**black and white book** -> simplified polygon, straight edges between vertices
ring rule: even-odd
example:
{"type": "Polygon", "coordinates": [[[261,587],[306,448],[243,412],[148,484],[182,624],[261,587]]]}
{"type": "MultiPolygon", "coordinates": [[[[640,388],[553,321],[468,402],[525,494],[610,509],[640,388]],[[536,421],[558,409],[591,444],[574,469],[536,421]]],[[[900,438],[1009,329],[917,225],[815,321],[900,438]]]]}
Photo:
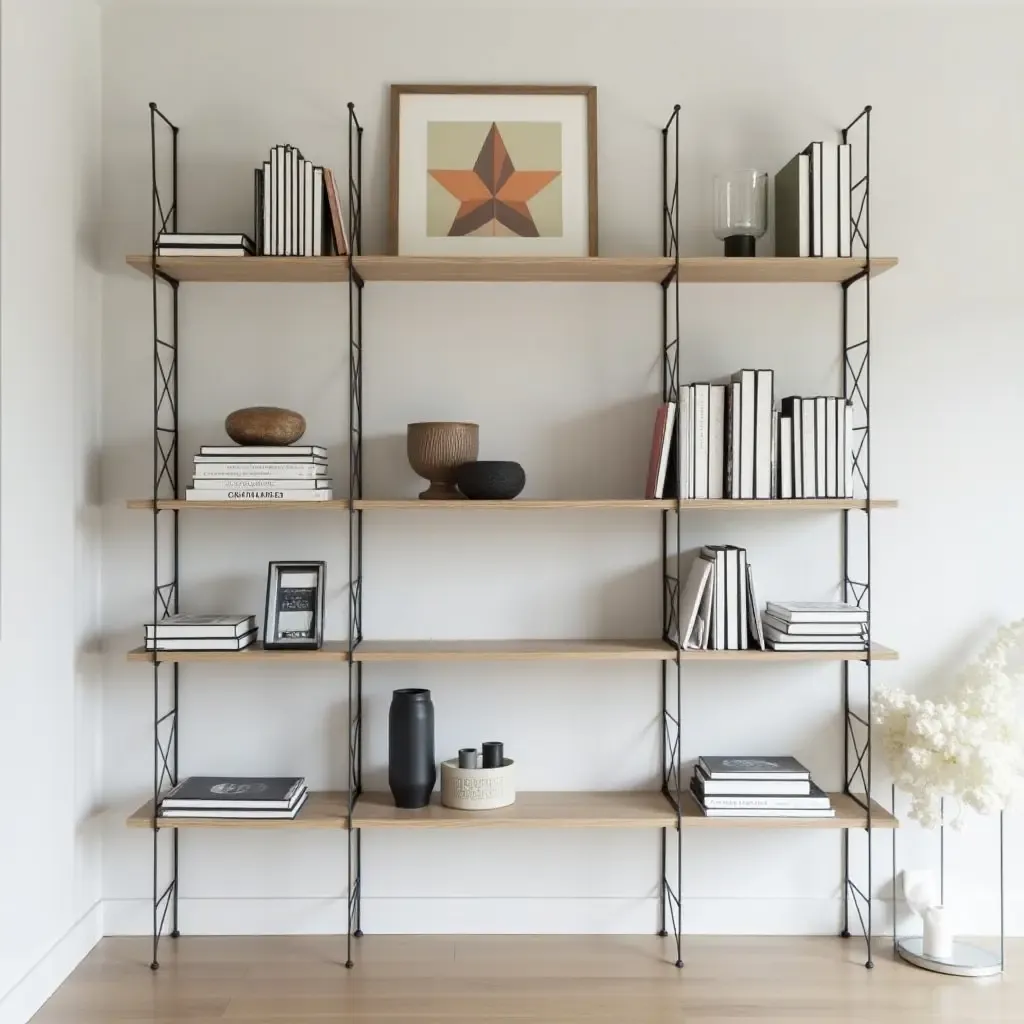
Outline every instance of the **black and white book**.
{"type": "Polygon", "coordinates": [[[780,401],[781,418],[790,422],[790,426],[782,428],[788,431],[790,438],[790,455],[789,459],[792,469],[792,488],[789,497],[796,498],[804,498],[803,478],[802,415],[802,399],[797,396],[787,396],[780,401]]]}
{"type": "Polygon", "coordinates": [[[691,782],[691,787],[699,799],[709,796],[733,796],[746,797],[769,796],[775,797],[804,796],[810,794],[811,779],[711,779],[698,766],[691,782]]]}
{"type": "Polygon", "coordinates": [[[160,817],[173,818],[189,818],[235,820],[292,820],[296,818],[308,799],[308,791],[304,791],[291,809],[283,810],[266,810],[262,809],[240,810],[226,809],[222,810],[202,809],[181,809],[171,808],[161,811],[160,817]]]}
{"type": "Polygon", "coordinates": [[[726,409],[725,413],[726,423],[725,448],[725,496],[731,499],[741,498],[740,487],[741,474],[740,469],[742,388],[740,383],[732,382],[726,386],[726,409]]]}
{"type": "Polygon", "coordinates": [[[713,565],[711,599],[710,631],[708,648],[714,650],[725,650],[729,648],[728,639],[729,635],[727,625],[728,573],[725,548],[706,546],[701,551],[701,557],[713,565]]]}
{"type": "Polygon", "coordinates": [[[318,465],[327,467],[327,459],[319,456],[296,455],[259,456],[250,461],[242,458],[237,454],[228,455],[196,455],[193,460],[195,465],[210,465],[214,464],[244,466],[248,464],[255,465],[276,465],[280,466],[295,465],[318,465]]]}
{"type": "Polygon", "coordinates": [[[202,445],[199,453],[204,456],[229,456],[238,461],[248,458],[259,461],[266,457],[291,457],[312,456],[327,459],[327,451],[325,447],[318,445],[202,445]]]}
{"type": "Polygon", "coordinates": [[[811,227],[810,177],[810,156],[802,152],[793,157],[775,176],[774,204],[775,208],[775,255],[779,257],[810,257],[811,227]]]}
{"type": "Polygon", "coordinates": [[[693,411],[694,432],[693,437],[694,483],[694,498],[699,499],[707,499],[709,495],[710,422],[711,386],[706,383],[695,383],[690,386],[693,411]]]}
{"type": "Polygon", "coordinates": [[[828,399],[824,396],[819,396],[814,399],[814,444],[815,466],[815,483],[816,497],[821,498],[828,497],[826,474],[827,456],[828,451],[826,434],[827,412],[827,405],[828,399]]]}
{"type": "Polygon", "coordinates": [[[839,459],[840,455],[839,432],[839,411],[840,399],[833,397],[827,397],[826,405],[826,497],[837,498],[841,496],[839,490],[839,459]]]}
{"type": "Polygon", "coordinates": [[[285,145],[274,146],[274,163],[276,167],[276,188],[275,227],[276,244],[275,251],[277,255],[287,255],[285,239],[286,179],[285,175],[287,158],[285,145]]]}
{"type": "Polygon", "coordinates": [[[777,496],[782,499],[791,499],[796,497],[794,486],[793,437],[793,418],[788,415],[779,415],[778,420],[778,473],[777,496]]]}
{"type": "Polygon", "coordinates": [[[774,371],[769,369],[754,370],[756,395],[755,404],[755,456],[753,497],[759,499],[770,499],[772,495],[772,466],[774,391],[774,371]]]}
{"type": "Polygon", "coordinates": [[[835,817],[835,811],[831,807],[827,809],[800,809],[788,810],[766,809],[714,809],[706,807],[698,801],[699,805],[705,816],[715,818],[800,818],[826,819],[835,817]]]}
{"type": "Polygon", "coordinates": [[[801,409],[800,421],[801,427],[801,436],[800,440],[803,488],[803,498],[816,498],[825,496],[818,493],[817,488],[815,421],[815,398],[799,398],[801,409]]]}
{"type": "Polygon", "coordinates": [[[701,756],[698,760],[698,766],[710,780],[810,780],[810,772],[793,756],[701,756]]]}
{"type": "Polygon", "coordinates": [[[814,257],[824,256],[823,239],[823,220],[824,188],[822,142],[811,142],[804,152],[809,158],[809,166],[811,221],[810,255],[814,257]]]}
{"type": "MultiPolygon", "coordinates": [[[[756,371],[752,369],[743,369],[731,375],[733,383],[739,384],[739,428],[738,432],[739,452],[739,498],[746,499],[754,498],[755,494],[756,438],[757,412],[756,371]]],[[[737,433],[734,429],[732,437],[733,446],[737,443],[737,433]]]]}
{"type": "Polygon", "coordinates": [[[839,144],[838,149],[838,257],[852,257],[852,223],[851,204],[852,168],[852,150],[850,144],[839,144]]]}
{"type": "Polygon", "coordinates": [[[289,480],[313,478],[325,478],[328,470],[326,462],[307,461],[294,463],[284,460],[257,463],[237,462],[211,457],[210,461],[197,462],[194,467],[194,477],[196,481],[200,479],[261,478],[259,479],[289,480]]]}
{"type": "Polygon", "coordinates": [[[313,196],[312,207],[313,245],[312,256],[317,257],[324,255],[324,242],[326,230],[324,180],[323,167],[315,166],[313,170],[313,196]]]}
{"type": "Polygon", "coordinates": [[[272,200],[271,161],[264,161],[261,168],[262,183],[260,197],[261,213],[263,225],[262,234],[262,245],[258,251],[263,255],[273,255],[272,222],[272,200]]]}
{"type": "Polygon", "coordinates": [[[822,213],[822,256],[835,258],[839,255],[839,173],[838,146],[834,143],[824,143],[821,148],[822,156],[822,181],[821,185],[823,194],[822,213]]]}
{"type": "Polygon", "coordinates": [[[728,809],[739,810],[827,810],[831,808],[830,796],[812,782],[809,783],[809,793],[805,795],[775,796],[742,795],[728,796],[708,794],[694,779],[691,783],[691,789],[705,808],[724,810],[728,809]]]}
{"type": "Polygon", "coordinates": [[[746,562],[748,635],[757,645],[760,650],[765,650],[765,638],[754,586],[752,569],[749,562],[746,562]]]}
{"type": "Polygon", "coordinates": [[[766,607],[769,614],[786,622],[824,623],[837,622],[846,622],[867,623],[867,610],[844,602],[816,601],[802,601],[774,602],[768,601],[766,607]]]}
{"type": "Polygon", "coordinates": [[[305,778],[301,777],[260,777],[192,776],[179,783],[166,794],[161,802],[161,808],[203,807],[209,809],[246,809],[287,810],[292,808],[306,788],[305,778]]]}
{"type": "Polygon", "coordinates": [[[867,640],[863,633],[838,633],[834,631],[836,627],[825,627],[833,630],[827,633],[811,634],[790,633],[774,626],[766,620],[763,623],[763,629],[766,640],[772,644],[774,649],[791,649],[796,645],[814,648],[818,645],[838,649],[861,649],[867,640]]]}
{"type": "Polygon", "coordinates": [[[726,549],[730,591],[727,609],[730,649],[747,650],[749,645],[748,620],[748,587],[747,554],[745,549],[729,545],[726,549]]]}
{"type": "Polygon", "coordinates": [[[855,495],[855,480],[856,472],[854,468],[855,445],[857,436],[862,436],[855,430],[854,417],[854,404],[847,400],[844,404],[844,431],[845,443],[844,447],[845,469],[845,496],[852,499],[855,495]]]}
{"type": "Polygon", "coordinates": [[[765,627],[770,627],[788,636],[812,638],[819,635],[832,636],[864,636],[866,629],[866,622],[853,621],[849,622],[792,622],[778,617],[766,611],[762,616],[762,620],[765,627]]]}
{"type": "Polygon", "coordinates": [[[157,249],[157,257],[221,257],[228,256],[243,257],[253,255],[253,250],[242,247],[222,246],[177,246],[159,245],[157,249]]]}
{"type": "Polygon", "coordinates": [[[193,488],[199,490],[295,489],[330,489],[333,485],[330,477],[321,476],[317,477],[291,479],[285,478],[216,478],[194,477],[193,488]]]}
{"type": "Polygon", "coordinates": [[[169,248],[192,248],[216,250],[222,248],[239,248],[255,252],[255,245],[250,236],[244,233],[197,233],[161,232],[157,238],[157,246],[169,248]]]}
{"type": "Polygon", "coordinates": [[[185,501],[282,501],[317,502],[333,500],[333,491],[329,488],[311,489],[272,487],[265,484],[258,488],[249,488],[234,490],[217,490],[194,488],[186,488],[185,501]]]}
{"type": "Polygon", "coordinates": [[[171,638],[160,636],[146,639],[145,648],[149,651],[242,651],[251,645],[256,639],[258,630],[254,629],[240,636],[232,638],[171,638]]]}
{"type": "Polygon", "coordinates": [[[709,395],[709,422],[708,489],[707,497],[712,500],[725,498],[725,488],[726,389],[726,385],[711,385],[709,395]]]}
{"type": "Polygon", "coordinates": [[[786,640],[774,639],[766,636],[766,643],[769,650],[784,652],[850,652],[863,651],[868,648],[865,640],[840,641],[822,638],[793,638],[786,640]]]}
{"type": "Polygon", "coordinates": [[[159,639],[182,638],[238,638],[250,632],[256,628],[255,616],[231,614],[225,615],[205,615],[173,614],[154,624],[145,624],[146,637],[159,639]]]}

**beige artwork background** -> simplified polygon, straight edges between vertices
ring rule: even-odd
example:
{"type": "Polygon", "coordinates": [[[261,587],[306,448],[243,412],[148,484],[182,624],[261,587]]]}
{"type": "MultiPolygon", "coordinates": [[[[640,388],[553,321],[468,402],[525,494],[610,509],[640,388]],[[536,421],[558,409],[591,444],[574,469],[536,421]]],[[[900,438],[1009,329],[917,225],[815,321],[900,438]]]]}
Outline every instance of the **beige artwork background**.
{"type": "MultiPolygon", "coordinates": [[[[426,232],[429,237],[446,237],[460,205],[459,200],[429,175],[429,171],[440,169],[472,169],[492,124],[496,123],[514,167],[518,170],[562,170],[562,124],[556,121],[431,121],[427,123],[426,185],[426,232]]],[[[562,178],[561,173],[527,203],[541,237],[561,237],[563,233],[562,178]]]]}

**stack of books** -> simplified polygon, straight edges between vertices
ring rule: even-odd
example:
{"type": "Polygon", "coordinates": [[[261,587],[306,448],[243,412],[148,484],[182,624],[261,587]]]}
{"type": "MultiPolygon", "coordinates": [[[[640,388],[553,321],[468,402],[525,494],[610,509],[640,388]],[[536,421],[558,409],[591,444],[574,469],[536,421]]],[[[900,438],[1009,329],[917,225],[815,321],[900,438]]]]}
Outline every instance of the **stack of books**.
{"type": "Polygon", "coordinates": [[[186,489],[186,500],[219,501],[326,501],[333,499],[332,482],[327,475],[327,450],[319,445],[264,446],[260,445],[204,445],[194,459],[193,487],[186,489]]]}
{"type": "Polygon", "coordinates": [[[300,256],[347,255],[348,245],[337,181],[331,169],[317,166],[303,157],[298,148],[288,145],[271,147],[268,160],[254,170],[254,219],[257,251],[263,255],[300,256]]]}
{"type": "Polygon", "coordinates": [[[217,615],[197,615],[175,614],[166,617],[158,622],[145,625],[145,648],[149,651],[179,651],[196,650],[219,651],[240,651],[251,645],[257,638],[256,616],[231,614],[217,615]]]}
{"type": "Polygon", "coordinates": [[[783,651],[858,651],[867,649],[867,610],[841,602],[799,602],[768,602],[762,620],[765,641],[769,649],[783,651]]]}
{"type": "Polygon", "coordinates": [[[189,777],[169,791],[160,801],[159,814],[163,817],[177,817],[223,819],[295,819],[309,794],[303,777],[189,777]]]}
{"type": "Polygon", "coordinates": [[[691,782],[691,794],[706,817],[795,818],[831,818],[836,815],[828,794],[814,784],[807,769],[793,757],[723,757],[701,756],[696,764],[691,782]]]}
{"type": "Polygon", "coordinates": [[[254,243],[248,235],[239,233],[192,233],[160,232],[157,241],[157,255],[162,257],[173,256],[251,256],[256,251],[254,243]]]}
{"type": "Polygon", "coordinates": [[[773,369],[743,369],[733,374],[728,384],[694,383],[681,387],[679,402],[661,403],[656,413],[645,494],[647,499],[673,497],[689,500],[853,497],[855,471],[853,465],[857,432],[854,424],[853,403],[837,396],[787,397],[775,405],[773,369]]]}
{"type": "Polygon", "coordinates": [[[730,545],[710,545],[702,548],[694,559],[680,599],[680,623],[682,627],[682,647],[688,650],[745,650],[752,646],[765,650],[765,638],[761,626],[751,567],[745,549],[730,545]]]}
{"type": "Polygon", "coordinates": [[[853,228],[851,218],[852,152],[850,144],[813,142],[804,150],[795,156],[775,175],[775,255],[789,257],[848,257],[852,255],[853,228]]]}

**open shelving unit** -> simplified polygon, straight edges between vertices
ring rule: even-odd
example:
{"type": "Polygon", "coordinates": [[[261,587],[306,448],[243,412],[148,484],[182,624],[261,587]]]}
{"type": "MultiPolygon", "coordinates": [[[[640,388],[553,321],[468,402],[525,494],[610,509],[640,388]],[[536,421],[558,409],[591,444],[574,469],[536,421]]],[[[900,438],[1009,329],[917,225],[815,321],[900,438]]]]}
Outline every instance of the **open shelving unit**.
{"type": "Polygon", "coordinates": [[[855,912],[867,943],[867,966],[872,966],[872,833],[899,824],[872,796],[870,704],[873,662],[894,660],[898,653],[873,641],[868,614],[869,648],[855,652],[688,651],[677,643],[683,573],[681,523],[687,512],[839,514],[843,517],[842,548],[844,598],[870,611],[871,513],[896,507],[896,500],[872,497],[870,482],[870,291],[872,278],[896,266],[896,258],[871,256],[869,207],[870,107],[841,132],[862,132],[864,172],[851,186],[852,232],[859,255],[846,259],[682,257],[679,252],[679,106],[663,129],[662,257],[464,258],[369,256],[362,253],[362,126],[349,103],[348,145],[351,254],[345,257],[157,257],[155,240],[161,230],[177,230],[178,128],[151,103],[153,250],[126,262],[150,278],[153,291],[154,410],[151,496],[127,504],[153,515],[153,621],[179,610],[178,568],[180,512],[311,511],[343,513],[348,527],[348,638],[312,651],[266,651],[258,644],[242,652],[130,650],[126,657],[152,666],[154,766],[152,797],[128,818],[127,825],[153,831],[152,968],[169,918],[171,937],[179,936],[179,833],[190,828],[333,828],[347,833],[348,917],[346,966],[353,967],[353,940],[361,937],[362,829],[483,828],[644,828],[656,830],[660,843],[660,936],[673,936],[677,966],[682,966],[682,834],[689,829],[827,829],[843,831],[844,937],[855,912]],[[864,414],[853,464],[862,494],[857,498],[764,500],[520,499],[509,502],[368,498],[363,496],[363,291],[368,282],[595,282],[659,286],[663,313],[661,356],[663,401],[677,401],[681,384],[680,287],[685,284],[835,284],[841,288],[843,392],[864,414]],[[362,791],[362,665],[386,662],[471,661],[642,661],[654,663],[661,679],[660,789],[607,792],[524,792],[508,808],[466,813],[433,803],[418,811],[397,809],[388,794],[362,791]],[[369,512],[410,511],[437,513],[632,511],[658,513],[663,575],[661,636],[635,639],[365,639],[363,629],[363,516],[369,512]],[[184,282],[307,282],[347,286],[349,301],[349,496],[325,502],[224,502],[183,500],[179,474],[178,369],[178,295],[184,282]],[[294,821],[166,818],[155,812],[163,792],[178,781],[179,666],[184,663],[250,664],[257,661],[344,664],[348,690],[348,787],[341,792],[314,792],[294,821]],[[830,819],[709,818],[702,814],[686,786],[681,750],[683,670],[689,663],[718,661],[762,663],[835,662],[842,668],[844,717],[843,790],[830,796],[837,815],[830,819]],[[171,196],[163,194],[157,184],[156,133],[171,133],[171,196]],[[851,831],[866,836],[865,886],[853,880],[851,831]],[[862,302],[864,335],[853,337],[853,302],[862,302]],[[161,859],[167,858],[169,883],[159,884],[161,859]],[[164,287],[170,291],[170,304],[157,301],[164,287]],[[850,529],[855,515],[862,529],[850,529]]]}

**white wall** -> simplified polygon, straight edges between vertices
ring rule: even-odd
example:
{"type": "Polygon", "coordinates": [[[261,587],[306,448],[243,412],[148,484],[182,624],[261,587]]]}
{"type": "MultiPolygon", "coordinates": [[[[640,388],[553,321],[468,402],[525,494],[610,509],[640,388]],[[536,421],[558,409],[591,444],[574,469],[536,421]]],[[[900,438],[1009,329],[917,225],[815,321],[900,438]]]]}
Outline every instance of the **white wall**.
{"type": "MultiPolygon", "coordinates": [[[[713,253],[708,188],[714,170],[736,164],[778,169],[795,150],[873,104],[873,246],[902,260],[873,290],[875,494],[900,497],[901,510],[875,517],[876,636],[902,650],[902,663],[877,669],[880,680],[931,685],[972,650],[995,622],[1021,612],[1016,398],[1024,370],[1021,307],[1012,292],[1017,234],[1011,206],[1024,149],[1012,112],[1024,97],[1016,47],[1024,21],[1012,10],[784,7],[743,12],[690,4],[479,11],[400,2],[382,7],[113,4],[104,15],[104,462],[105,797],[109,804],[104,882],[110,932],[148,929],[149,835],[125,832],[122,814],[145,797],[150,783],[149,672],[123,663],[150,600],[149,519],[122,506],[149,488],[150,334],[148,285],[122,259],[148,247],[148,100],[155,99],[180,126],[182,228],[247,229],[252,168],[273,142],[292,141],[317,160],[345,170],[345,101],[354,100],[365,125],[366,249],[382,251],[386,200],[386,87],[394,81],[593,82],[599,89],[601,243],[604,254],[655,254],[660,244],[659,129],[677,101],[682,107],[682,242],[685,254],[713,253]]],[[[482,455],[522,460],[531,496],[631,496],[643,486],[660,340],[660,295],[654,286],[369,285],[365,365],[366,494],[415,495],[418,484],[404,458],[404,424],[426,417],[480,421],[482,455]]],[[[657,521],[617,514],[479,517],[367,515],[365,628],[369,637],[656,635],[660,612],[657,521]]],[[[631,832],[468,832],[364,835],[364,926],[367,931],[650,931],[656,926],[657,835],[631,832]]],[[[520,764],[523,789],[653,787],[657,766],[658,671],[648,665],[381,665],[366,668],[366,773],[371,788],[385,786],[387,705],[392,687],[425,684],[434,692],[440,753],[497,735],[520,764]]],[[[183,455],[219,437],[223,415],[239,405],[273,401],[307,413],[310,440],[327,444],[342,483],[347,463],[345,289],[301,286],[185,286],[181,297],[183,455]]],[[[298,772],[319,788],[345,783],[345,676],[328,668],[194,668],[182,671],[182,771],[298,772]]],[[[336,931],[343,927],[343,835],[231,833],[182,836],[182,926],[185,931],[336,931]]],[[[685,836],[685,928],[689,931],[832,932],[839,924],[840,836],[746,831],[685,836]]],[[[792,750],[829,787],[841,784],[841,693],[836,667],[720,667],[687,670],[682,753],[792,750]]],[[[839,378],[839,289],[687,287],[683,299],[686,377],[697,380],[748,365],[774,365],[781,394],[834,392],[839,378]]],[[[266,561],[284,557],[328,559],[330,637],[345,636],[346,521],[324,515],[184,515],[182,580],[185,610],[262,609],[266,561]]],[[[838,523],[824,516],[686,517],[685,543],[728,541],[748,546],[762,597],[828,597],[839,574],[838,523]]],[[[989,878],[968,868],[982,831],[953,869],[949,893],[972,897],[971,930],[993,931],[989,878]]],[[[1024,929],[1023,892],[1012,878],[1010,928],[1024,929]]],[[[889,844],[879,843],[875,892],[887,893],[889,844]]],[[[1017,811],[1008,821],[1010,849],[1024,831],[1017,811]]]]}
{"type": "Polygon", "coordinates": [[[100,748],[99,567],[100,512],[98,488],[101,298],[97,234],[100,203],[100,14],[95,4],[68,0],[43,5],[34,0],[4,0],[2,7],[2,322],[2,357],[0,505],[0,691],[0,773],[13,789],[0,824],[0,1021],[21,1024],[100,936],[100,840],[95,812],[99,791],[100,748]]]}

